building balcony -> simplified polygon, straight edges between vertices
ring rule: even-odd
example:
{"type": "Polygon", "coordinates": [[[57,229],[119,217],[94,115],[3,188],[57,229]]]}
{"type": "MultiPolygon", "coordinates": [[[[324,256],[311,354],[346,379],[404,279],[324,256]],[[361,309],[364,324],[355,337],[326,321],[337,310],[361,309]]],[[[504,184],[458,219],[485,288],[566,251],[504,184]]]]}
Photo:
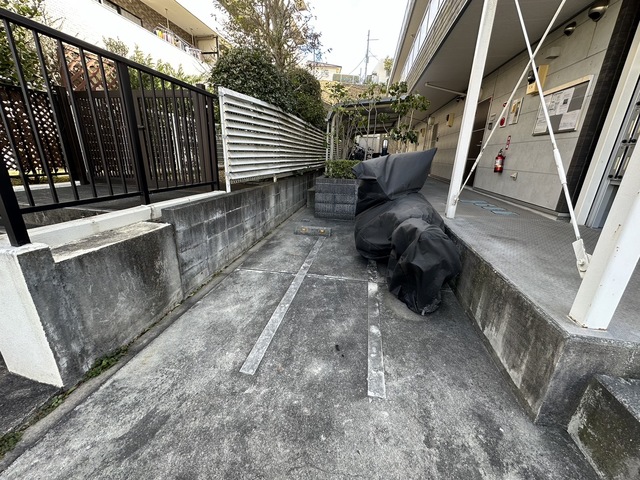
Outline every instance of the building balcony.
{"type": "MultiPolygon", "coordinates": [[[[170,8],[163,9],[162,16],[156,9],[150,14],[151,6],[138,2],[127,10],[112,2],[108,4],[92,0],[71,3],[64,0],[45,0],[45,7],[50,17],[62,19],[61,29],[67,33],[90,43],[103,46],[104,40],[109,38],[118,39],[126,44],[130,53],[137,47],[146,55],[150,55],[154,61],[161,61],[170,64],[176,68],[182,66],[184,73],[193,75],[206,74],[209,68],[201,51],[217,51],[217,32],[175,2],[163,2],[170,8]],[[185,21],[190,15],[190,22],[185,21]]],[[[154,8],[162,8],[155,4],[154,8]]]]}

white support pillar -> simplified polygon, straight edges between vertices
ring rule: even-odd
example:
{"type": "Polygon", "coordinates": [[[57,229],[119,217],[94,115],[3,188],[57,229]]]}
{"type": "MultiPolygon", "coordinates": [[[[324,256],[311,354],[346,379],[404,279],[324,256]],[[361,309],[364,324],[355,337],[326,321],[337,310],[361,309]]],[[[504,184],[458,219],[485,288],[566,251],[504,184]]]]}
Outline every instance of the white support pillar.
{"type": "Polygon", "coordinates": [[[481,17],[474,56],[462,119],[461,129],[457,146],[445,213],[447,218],[455,218],[457,196],[463,180],[464,170],[470,145],[473,127],[486,61],[498,0],[485,0],[481,17]]]}
{"type": "Polygon", "coordinates": [[[640,232],[640,148],[635,147],[608,217],[569,315],[575,321],[584,327],[596,329],[607,329],[616,309],[640,258],[640,244],[638,240],[640,232]]]}

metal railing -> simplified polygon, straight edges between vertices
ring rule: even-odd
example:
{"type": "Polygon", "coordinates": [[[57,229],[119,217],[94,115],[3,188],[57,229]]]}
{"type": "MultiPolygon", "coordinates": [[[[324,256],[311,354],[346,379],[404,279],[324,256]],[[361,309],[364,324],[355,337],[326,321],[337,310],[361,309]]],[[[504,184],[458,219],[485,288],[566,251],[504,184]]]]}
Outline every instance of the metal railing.
{"type": "Polygon", "coordinates": [[[192,56],[201,61],[202,61],[202,54],[201,50],[195,47],[167,27],[157,26],[154,30],[154,34],[159,38],[192,56]]]}
{"type": "Polygon", "coordinates": [[[30,243],[22,214],[90,203],[139,196],[145,204],[150,204],[150,194],[183,188],[204,187],[214,190],[219,188],[216,152],[215,112],[216,96],[208,92],[0,8],[0,51],[13,61],[0,63],[0,150],[3,158],[0,164],[0,216],[13,246],[30,243]],[[45,182],[49,188],[31,189],[33,182],[45,182]],[[12,186],[12,178],[25,188],[17,192],[12,186]],[[60,184],[61,174],[68,178],[60,184]]]}
{"type": "Polygon", "coordinates": [[[325,154],[325,134],[320,130],[270,104],[240,93],[221,87],[217,91],[220,100],[221,122],[227,192],[231,189],[231,184],[243,181],[269,178],[288,173],[323,166],[325,154]]]}

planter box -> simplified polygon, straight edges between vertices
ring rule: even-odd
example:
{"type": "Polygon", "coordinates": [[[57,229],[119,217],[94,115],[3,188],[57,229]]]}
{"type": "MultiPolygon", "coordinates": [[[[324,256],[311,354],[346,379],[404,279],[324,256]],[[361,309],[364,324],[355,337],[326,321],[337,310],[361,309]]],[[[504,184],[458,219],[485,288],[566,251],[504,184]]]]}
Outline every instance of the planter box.
{"type": "Polygon", "coordinates": [[[316,177],[315,186],[315,216],[320,218],[353,219],[355,216],[355,210],[357,199],[358,180],[354,179],[335,179],[322,177],[316,177]]]}

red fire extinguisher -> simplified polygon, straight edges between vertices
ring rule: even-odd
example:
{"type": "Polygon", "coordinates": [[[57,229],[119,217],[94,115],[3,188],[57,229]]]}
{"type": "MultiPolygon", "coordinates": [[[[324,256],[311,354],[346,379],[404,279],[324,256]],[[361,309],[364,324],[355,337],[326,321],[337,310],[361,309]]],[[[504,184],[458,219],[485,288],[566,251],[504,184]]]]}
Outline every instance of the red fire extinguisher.
{"type": "Polygon", "coordinates": [[[500,150],[496,157],[495,156],[494,172],[498,173],[502,173],[504,164],[505,156],[502,149],[500,149],[500,150]]]}

